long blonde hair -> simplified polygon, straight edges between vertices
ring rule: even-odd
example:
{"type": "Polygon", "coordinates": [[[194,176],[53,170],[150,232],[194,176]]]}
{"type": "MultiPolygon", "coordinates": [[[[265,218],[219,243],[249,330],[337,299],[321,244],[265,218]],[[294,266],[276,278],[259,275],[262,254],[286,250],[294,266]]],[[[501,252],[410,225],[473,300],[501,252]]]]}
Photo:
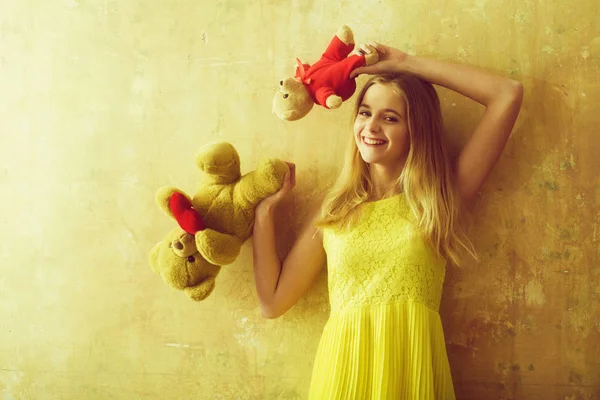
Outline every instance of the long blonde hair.
{"type": "MultiPolygon", "coordinates": [[[[354,112],[355,118],[367,90],[374,84],[387,85],[405,100],[410,146],[406,162],[396,184],[387,195],[403,191],[408,204],[416,217],[417,226],[427,244],[440,256],[458,264],[461,249],[465,249],[476,258],[472,244],[465,235],[461,225],[461,205],[454,184],[454,176],[444,138],[444,130],[438,95],[431,84],[409,74],[379,75],[372,78],[366,83],[358,95],[354,112]]],[[[341,175],[324,201],[321,215],[315,223],[320,228],[333,227],[350,229],[355,220],[357,207],[369,199],[373,192],[373,183],[370,176],[369,166],[362,158],[352,134],[341,175]]]]}

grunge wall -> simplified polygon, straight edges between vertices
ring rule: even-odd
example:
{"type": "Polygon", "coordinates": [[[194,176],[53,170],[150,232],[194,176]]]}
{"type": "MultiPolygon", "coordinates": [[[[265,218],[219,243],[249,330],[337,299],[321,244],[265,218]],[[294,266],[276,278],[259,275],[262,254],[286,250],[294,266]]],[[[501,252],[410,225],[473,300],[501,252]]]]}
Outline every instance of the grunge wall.
{"type": "MultiPolygon", "coordinates": [[[[309,62],[317,59],[340,24],[352,26],[357,41],[378,40],[415,54],[476,65],[519,80],[526,89],[522,112],[504,154],[478,199],[471,234],[482,260],[449,268],[441,311],[457,394],[460,399],[588,399],[600,397],[600,274],[599,227],[600,113],[598,5],[596,1],[404,1],[315,1],[4,0],[0,5],[0,247],[0,391],[6,399],[306,399],[315,350],[328,312],[325,274],[301,303],[274,322],[260,317],[253,282],[251,241],[245,244],[238,261],[222,270],[214,295],[198,304],[165,285],[148,265],[147,251],[174,226],[153,203],[154,190],[168,184],[192,192],[200,176],[193,159],[199,146],[213,140],[231,141],[240,153],[244,173],[254,168],[262,157],[277,157],[297,163],[297,189],[278,214],[279,251],[287,253],[312,204],[335,180],[350,133],[351,103],[334,112],[316,108],[300,122],[284,123],[271,114],[271,99],[280,78],[293,73],[295,56],[309,62]]],[[[483,111],[480,105],[440,88],[447,129],[457,146],[464,143],[483,111]]]]}

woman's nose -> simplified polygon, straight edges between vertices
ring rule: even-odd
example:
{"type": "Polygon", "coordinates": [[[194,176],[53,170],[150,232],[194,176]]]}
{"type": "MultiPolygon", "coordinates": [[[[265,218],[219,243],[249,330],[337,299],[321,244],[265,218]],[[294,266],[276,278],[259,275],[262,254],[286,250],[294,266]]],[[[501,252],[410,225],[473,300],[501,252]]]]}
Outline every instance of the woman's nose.
{"type": "Polygon", "coordinates": [[[373,132],[377,132],[380,130],[380,126],[376,119],[374,118],[370,118],[366,123],[366,127],[369,131],[373,132]]]}

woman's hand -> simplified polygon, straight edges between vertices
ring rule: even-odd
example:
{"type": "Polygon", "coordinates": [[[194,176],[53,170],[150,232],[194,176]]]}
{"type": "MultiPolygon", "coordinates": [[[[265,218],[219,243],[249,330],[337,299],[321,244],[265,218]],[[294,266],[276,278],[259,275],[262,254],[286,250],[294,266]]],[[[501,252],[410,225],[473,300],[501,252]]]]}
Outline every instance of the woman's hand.
{"type": "Polygon", "coordinates": [[[355,51],[358,54],[364,55],[376,51],[379,53],[379,61],[369,66],[360,67],[352,71],[349,78],[354,78],[361,74],[391,74],[401,72],[402,64],[406,61],[408,54],[402,51],[392,47],[373,42],[360,45],[355,51]]]}
{"type": "Polygon", "coordinates": [[[295,164],[288,162],[285,163],[288,165],[290,171],[284,176],[282,187],[275,193],[265,198],[259,202],[255,209],[256,213],[272,212],[281,201],[295,186],[295,164]]]}

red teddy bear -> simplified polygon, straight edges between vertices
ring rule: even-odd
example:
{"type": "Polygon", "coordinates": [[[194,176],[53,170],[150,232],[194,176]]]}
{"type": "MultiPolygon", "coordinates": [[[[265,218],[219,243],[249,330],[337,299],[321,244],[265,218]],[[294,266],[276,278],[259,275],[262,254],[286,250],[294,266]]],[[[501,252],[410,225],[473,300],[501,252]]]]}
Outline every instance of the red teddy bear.
{"type": "Polygon", "coordinates": [[[320,59],[312,65],[304,64],[297,58],[296,77],[280,80],[280,87],[273,100],[273,111],[279,118],[290,121],[298,120],[306,115],[316,103],[326,108],[338,108],[346,100],[352,96],[356,88],[355,80],[349,74],[355,69],[366,65],[370,65],[378,61],[378,53],[374,52],[366,55],[350,54],[354,48],[354,41],[353,34],[349,27],[343,25],[338,30],[320,59]]]}

